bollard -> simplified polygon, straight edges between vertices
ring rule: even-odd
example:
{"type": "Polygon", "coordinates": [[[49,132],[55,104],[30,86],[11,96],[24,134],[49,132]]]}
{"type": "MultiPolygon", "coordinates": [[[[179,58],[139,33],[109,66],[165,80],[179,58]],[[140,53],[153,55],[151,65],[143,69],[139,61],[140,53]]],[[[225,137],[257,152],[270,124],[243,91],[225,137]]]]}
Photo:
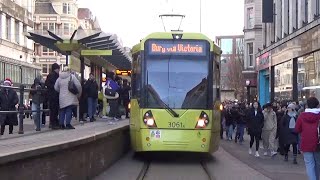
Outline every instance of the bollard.
{"type": "Polygon", "coordinates": [[[24,134],[23,124],[24,106],[24,89],[25,89],[24,85],[20,85],[19,92],[20,90],[20,95],[19,110],[19,130],[18,134],[24,134]]]}

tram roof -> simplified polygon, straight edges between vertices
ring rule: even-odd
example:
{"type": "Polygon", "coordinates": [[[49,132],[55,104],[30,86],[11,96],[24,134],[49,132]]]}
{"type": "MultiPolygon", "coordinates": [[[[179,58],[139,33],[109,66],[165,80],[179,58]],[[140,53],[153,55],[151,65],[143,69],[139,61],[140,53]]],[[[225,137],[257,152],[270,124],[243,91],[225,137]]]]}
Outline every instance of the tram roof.
{"type": "Polygon", "coordinates": [[[43,33],[42,30],[36,30],[28,32],[26,35],[27,38],[46,47],[64,55],[67,55],[69,51],[74,52],[74,51],[89,50],[111,50],[113,55],[105,55],[99,56],[106,61],[120,69],[129,70],[131,69],[131,65],[132,59],[130,54],[126,51],[121,42],[119,38],[116,34],[107,33],[97,30],[86,30],[79,28],[74,31],[71,37],[69,35],[65,35],[61,32],[56,34],[48,30],[47,29],[47,33],[43,33]]]}
{"type": "Polygon", "coordinates": [[[149,39],[174,39],[174,36],[172,35],[182,34],[182,38],[180,39],[197,40],[207,40],[210,44],[210,51],[213,51],[218,54],[221,54],[221,49],[216,45],[215,45],[213,41],[205,35],[201,33],[188,33],[176,31],[172,31],[174,32],[157,32],[150,34],[140,41],[141,42],[132,47],[132,54],[133,54],[141,50],[145,50],[144,49],[145,40],[146,41],[149,39]]]}

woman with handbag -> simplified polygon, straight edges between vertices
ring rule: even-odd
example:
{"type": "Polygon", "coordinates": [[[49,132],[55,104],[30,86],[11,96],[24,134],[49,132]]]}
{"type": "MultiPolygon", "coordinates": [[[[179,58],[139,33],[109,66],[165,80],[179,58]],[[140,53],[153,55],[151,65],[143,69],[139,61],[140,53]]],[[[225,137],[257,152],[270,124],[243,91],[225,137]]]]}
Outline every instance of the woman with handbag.
{"type": "Polygon", "coordinates": [[[72,113],[74,108],[79,105],[79,102],[78,97],[80,97],[82,90],[81,85],[78,79],[73,75],[68,67],[65,67],[63,71],[63,72],[60,73],[59,77],[56,82],[54,87],[57,92],[59,92],[59,103],[60,109],[59,120],[59,124],[61,129],[76,129],[71,125],[72,113]],[[66,121],[66,126],[65,124],[66,121]]]}
{"type": "Polygon", "coordinates": [[[107,75],[107,80],[103,89],[104,95],[108,102],[110,107],[109,118],[110,118],[116,121],[120,119],[118,119],[119,113],[119,105],[118,100],[119,96],[119,92],[118,92],[120,88],[116,81],[115,80],[115,75],[113,72],[109,72],[107,75]]]}
{"type": "Polygon", "coordinates": [[[320,109],[318,109],[319,105],[319,103],[318,99],[314,97],[310,97],[307,101],[307,107],[304,112],[301,113],[297,120],[295,127],[296,132],[301,134],[301,150],[303,153],[306,170],[309,180],[319,180],[319,174],[320,166],[319,157],[320,153],[317,147],[318,147],[319,140],[318,135],[318,129],[320,117],[320,109]]]}
{"type": "Polygon", "coordinates": [[[293,164],[297,164],[297,151],[298,135],[295,131],[294,129],[295,127],[297,117],[297,113],[295,110],[295,105],[293,104],[289,104],[285,113],[280,122],[279,129],[279,135],[281,139],[283,144],[284,144],[284,148],[285,152],[284,151],[285,159],[283,160],[288,161],[288,154],[290,146],[291,144],[293,148],[293,155],[294,159],[293,160],[293,164]]]}

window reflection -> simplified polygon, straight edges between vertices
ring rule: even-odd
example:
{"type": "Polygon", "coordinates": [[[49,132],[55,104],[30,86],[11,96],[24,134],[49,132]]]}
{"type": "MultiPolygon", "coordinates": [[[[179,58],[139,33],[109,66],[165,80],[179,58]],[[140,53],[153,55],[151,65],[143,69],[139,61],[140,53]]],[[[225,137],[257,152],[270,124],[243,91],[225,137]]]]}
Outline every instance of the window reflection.
{"type": "Polygon", "coordinates": [[[305,99],[309,97],[315,97],[320,98],[320,52],[315,52],[300,58],[298,58],[298,84],[299,100],[301,100],[305,99]]]}
{"type": "Polygon", "coordinates": [[[284,100],[288,100],[292,99],[292,82],[293,74],[292,65],[292,61],[288,61],[288,62],[283,63],[275,66],[275,90],[274,88],[275,94],[275,100],[279,101],[284,100]]]}
{"type": "Polygon", "coordinates": [[[148,96],[147,107],[154,108],[164,108],[160,104],[166,103],[169,107],[179,109],[190,109],[188,108],[200,109],[207,108],[207,92],[208,84],[207,80],[208,74],[208,62],[204,59],[197,59],[197,61],[191,60],[177,59],[171,58],[173,59],[151,59],[147,61],[147,73],[148,85],[147,83],[148,96]]]}

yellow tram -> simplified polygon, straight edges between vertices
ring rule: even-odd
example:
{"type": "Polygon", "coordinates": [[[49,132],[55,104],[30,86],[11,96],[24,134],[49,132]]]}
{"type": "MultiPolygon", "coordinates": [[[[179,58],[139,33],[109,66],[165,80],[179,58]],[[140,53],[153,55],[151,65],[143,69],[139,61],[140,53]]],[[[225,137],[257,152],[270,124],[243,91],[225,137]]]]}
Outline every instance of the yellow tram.
{"type": "Polygon", "coordinates": [[[220,109],[221,105],[220,100],[220,60],[221,50],[208,38],[204,35],[199,33],[169,32],[151,33],[132,49],[133,61],[133,65],[131,78],[132,84],[132,93],[130,107],[130,132],[132,147],[135,152],[154,151],[177,151],[200,152],[213,152],[218,149],[220,137],[220,109]]]}

